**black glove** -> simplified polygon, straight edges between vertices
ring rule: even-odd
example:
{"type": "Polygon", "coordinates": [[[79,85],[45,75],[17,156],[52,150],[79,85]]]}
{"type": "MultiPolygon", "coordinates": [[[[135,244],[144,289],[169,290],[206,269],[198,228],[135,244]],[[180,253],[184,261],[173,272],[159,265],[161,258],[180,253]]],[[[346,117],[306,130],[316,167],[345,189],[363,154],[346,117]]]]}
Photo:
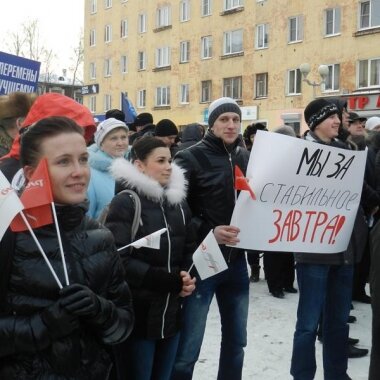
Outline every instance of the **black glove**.
{"type": "Polygon", "coordinates": [[[61,338],[71,334],[75,330],[79,328],[79,322],[78,317],[68,312],[60,306],[60,301],[57,301],[52,305],[44,309],[41,314],[41,318],[45,326],[47,327],[49,335],[54,339],[61,338]]]}
{"type": "Polygon", "coordinates": [[[73,284],[60,289],[60,302],[61,306],[69,312],[78,316],[83,317],[92,318],[96,316],[100,310],[100,302],[97,295],[93,291],[87,287],[83,285],[79,284],[73,284]]]}
{"type": "Polygon", "coordinates": [[[163,270],[158,268],[150,267],[146,273],[143,280],[143,286],[155,291],[162,292],[171,292],[177,294],[182,290],[182,285],[183,281],[179,274],[169,273],[163,270]]]}

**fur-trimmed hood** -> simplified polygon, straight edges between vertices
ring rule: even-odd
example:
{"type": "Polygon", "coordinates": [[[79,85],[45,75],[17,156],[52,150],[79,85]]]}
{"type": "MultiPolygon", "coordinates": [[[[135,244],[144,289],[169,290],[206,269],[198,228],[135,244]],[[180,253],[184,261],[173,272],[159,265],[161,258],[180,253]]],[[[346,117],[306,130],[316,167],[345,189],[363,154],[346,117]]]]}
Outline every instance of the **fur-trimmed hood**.
{"type": "Polygon", "coordinates": [[[172,205],[179,204],[185,200],[187,192],[187,182],[184,174],[184,170],[182,169],[174,163],[172,163],[172,171],[169,183],[165,188],[160,185],[159,182],[148,176],[142,173],[130,162],[123,158],[118,158],[113,161],[109,171],[115,180],[120,182],[125,186],[154,201],[159,202],[165,198],[172,205]]]}

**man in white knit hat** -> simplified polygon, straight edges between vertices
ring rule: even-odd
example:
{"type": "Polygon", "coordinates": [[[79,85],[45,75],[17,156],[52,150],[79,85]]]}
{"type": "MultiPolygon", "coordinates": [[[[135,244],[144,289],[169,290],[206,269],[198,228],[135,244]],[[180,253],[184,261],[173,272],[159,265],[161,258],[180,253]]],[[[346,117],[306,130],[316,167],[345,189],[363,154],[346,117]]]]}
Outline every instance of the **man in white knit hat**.
{"type": "Polygon", "coordinates": [[[212,228],[228,265],[228,270],[201,281],[198,274],[196,291],[184,301],[183,316],[180,341],[172,376],[172,380],[185,380],[192,379],[194,367],[200,352],[210,303],[215,295],[218,303],[222,326],[222,339],[217,380],[238,380],[242,378],[244,351],[247,341],[246,327],[248,311],[249,281],[244,250],[230,247],[238,242],[239,228],[229,225],[237,195],[234,186],[234,168],[236,164],[244,174],[248,163],[249,154],[247,150],[239,146],[240,141],[239,137],[241,118],[241,109],[232,98],[223,97],[212,102],[209,107],[209,129],[202,141],[176,154],[175,162],[186,170],[189,183],[188,200],[193,216],[193,223],[196,229],[197,243],[201,243],[212,228]]]}

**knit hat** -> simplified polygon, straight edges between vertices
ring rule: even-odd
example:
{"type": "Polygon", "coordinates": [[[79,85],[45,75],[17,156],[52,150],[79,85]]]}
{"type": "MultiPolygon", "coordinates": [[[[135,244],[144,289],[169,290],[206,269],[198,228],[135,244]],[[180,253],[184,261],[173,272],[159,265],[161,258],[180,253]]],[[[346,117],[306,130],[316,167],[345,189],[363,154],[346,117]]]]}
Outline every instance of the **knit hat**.
{"type": "Polygon", "coordinates": [[[325,99],[321,98],[320,99],[316,99],[310,102],[305,108],[304,113],[305,120],[311,130],[314,130],[316,126],[325,120],[330,116],[338,113],[339,111],[337,105],[325,99]]]}
{"type": "Polygon", "coordinates": [[[365,128],[368,130],[372,130],[376,127],[380,126],[380,117],[374,116],[375,117],[371,117],[366,121],[365,128]]]}
{"type": "MultiPolygon", "coordinates": [[[[72,119],[80,126],[84,129],[84,136],[86,141],[90,141],[96,129],[94,119],[89,109],[71,98],[57,93],[47,93],[37,97],[29,111],[22,125],[22,128],[30,126],[44,118],[52,116],[65,116],[72,119]]],[[[17,136],[14,141],[11,150],[8,155],[3,158],[10,157],[19,159],[19,152],[20,146],[19,144],[20,136],[17,136]]]]}
{"type": "Polygon", "coordinates": [[[171,120],[167,119],[162,119],[156,124],[155,131],[155,136],[163,137],[168,136],[178,135],[178,130],[176,126],[171,120]]]}
{"type": "Polygon", "coordinates": [[[143,126],[147,124],[153,124],[153,118],[152,114],[148,113],[142,113],[138,115],[137,116],[133,124],[135,127],[139,126],[143,126]]]}
{"type": "Polygon", "coordinates": [[[219,116],[224,113],[229,112],[233,112],[238,114],[241,119],[241,110],[239,106],[234,99],[227,97],[222,97],[212,102],[209,107],[208,112],[208,124],[210,128],[214,125],[214,123],[219,116]]]}
{"type": "Polygon", "coordinates": [[[8,95],[0,96],[0,119],[5,119],[21,117],[25,117],[29,111],[33,103],[37,99],[37,94],[33,93],[13,92],[8,95]]]}
{"type": "Polygon", "coordinates": [[[122,110],[116,109],[110,109],[112,110],[108,110],[105,114],[105,119],[114,118],[121,121],[125,122],[125,114],[122,110]]]}
{"type": "Polygon", "coordinates": [[[117,128],[123,128],[128,132],[129,130],[127,126],[124,122],[119,120],[115,118],[108,118],[99,124],[96,131],[94,135],[94,140],[98,147],[100,147],[103,141],[107,134],[108,134],[113,130],[117,128]]]}

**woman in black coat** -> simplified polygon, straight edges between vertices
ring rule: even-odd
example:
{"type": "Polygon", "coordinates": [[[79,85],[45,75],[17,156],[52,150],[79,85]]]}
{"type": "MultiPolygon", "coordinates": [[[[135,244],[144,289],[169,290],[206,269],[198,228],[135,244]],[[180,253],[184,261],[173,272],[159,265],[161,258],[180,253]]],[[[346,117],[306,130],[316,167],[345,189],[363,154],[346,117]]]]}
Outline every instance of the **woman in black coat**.
{"type": "MultiPolygon", "coordinates": [[[[121,251],[128,283],[131,287],[136,318],[136,323],[130,338],[120,347],[119,355],[122,359],[126,376],[120,378],[138,380],[161,379],[169,379],[177,348],[179,337],[181,298],[191,294],[195,287],[195,282],[186,271],[191,263],[191,256],[195,249],[194,239],[190,232],[190,211],[186,201],[186,183],[182,169],[171,163],[170,151],[162,141],[153,137],[146,137],[134,143],[131,153],[132,162],[117,158],[110,169],[122,188],[130,189],[136,192],[141,202],[141,220],[134,241],[161,229],[166,228],[160,239],[160,246],[158,250],[146,247],[138,248],[127,248],[121,251]]],[[[131,243],[131,231],[135,208],[133,201],[127,193],[119,193],[112,200],[105,225],[113,232],[117,247],[123,247],[131,243]]]]}
{"type": "MultiPolygon", "coordinates": [[[[42,159],[46,159],[66,261],[68,277],[71,284],[60,289],[28,230],[11,234],[13,250],[10,255],[11,264],[7,275],[8,279],[5,300],[1,305],[0,324],[0,378],[10,380],[52,379],[101,380],[108,379],[112,366],[112,362],[108,346],[121,342],[127,338],[133,326],[133,313],[129,288],[124,280],[121,262],[115,251],[112,234],[106,229],[86,216],[87,206],[85,202],[87,186],[89,179],[88,155],[82,129],[73,121],[64,117],[50,117],[38,122],[23,134],[21,144],[21,161],[25,176],[28,181],[42,159]]],[[[35,228],[34,232],[60,282],[64,285],[63,267],[55,224],[35,228]]]]}

